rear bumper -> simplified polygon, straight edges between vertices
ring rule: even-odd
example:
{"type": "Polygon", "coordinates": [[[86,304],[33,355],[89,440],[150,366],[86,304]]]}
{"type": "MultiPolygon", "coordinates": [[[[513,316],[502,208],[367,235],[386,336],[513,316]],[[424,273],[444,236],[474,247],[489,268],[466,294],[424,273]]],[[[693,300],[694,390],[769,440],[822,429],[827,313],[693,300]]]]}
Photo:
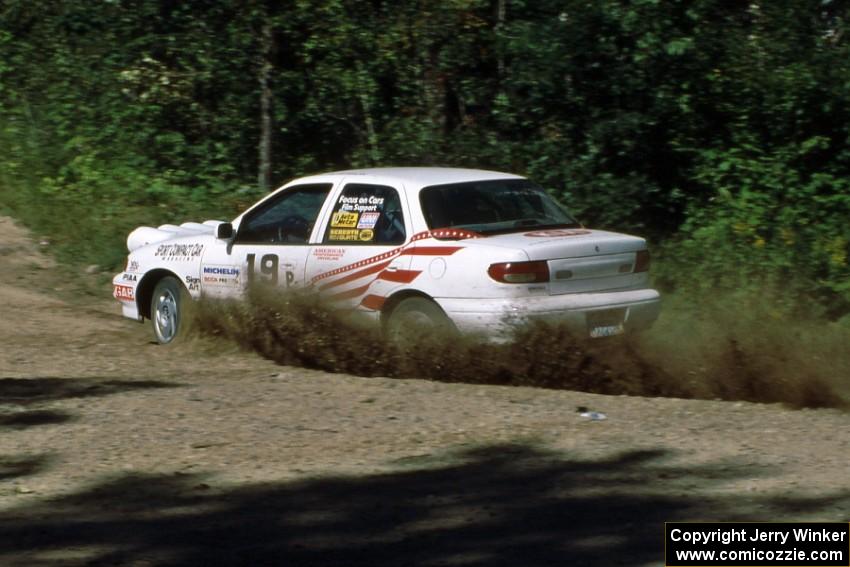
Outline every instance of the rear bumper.
{"type": "Polygon", "coordinates": [[[503,299],[456,299],[434,298],[461,332],[468,333],[501,336],[509,336],[520,326],[538,320],[565,325],[578,334],[587,336],[588,330],[587,313],[619,309],[624,309],[623,324],[627,332],[649,328],[660,314],[660,294],[654,289],[625,291],[597,293],[582,293],[535,297],[503,299]]]}

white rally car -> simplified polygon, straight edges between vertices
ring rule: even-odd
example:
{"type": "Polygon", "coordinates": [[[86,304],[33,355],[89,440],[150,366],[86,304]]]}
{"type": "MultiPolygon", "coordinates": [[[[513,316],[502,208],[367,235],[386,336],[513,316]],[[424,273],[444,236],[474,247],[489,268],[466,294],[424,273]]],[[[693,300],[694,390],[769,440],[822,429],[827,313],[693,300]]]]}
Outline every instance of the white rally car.
{"type": "Polygon", "coordinates": [[[125,271],[114,276],[114,296],[121,304],[124,316],[140,321],[150,318],[157,341],[169,344],[180,332],[181,316],[189,297],[239,297],[252,282],[264,280],[281,286],[313,289],[334,305],[366,313],[391,334],[437,327],[497,337],[509,336],[517,325],[535,318],[564,323],[576,332],[594,338],[649,327],[659,314],[660,296],[648,283],[649,254],[643,238],[584,228],[539,186],[518,175],[478,170],[445,168],[379,168],[336,172],[295,179],[262,199],[230,223],[218,221],[136,228],[128,237],[129,254],[125,271]]]}

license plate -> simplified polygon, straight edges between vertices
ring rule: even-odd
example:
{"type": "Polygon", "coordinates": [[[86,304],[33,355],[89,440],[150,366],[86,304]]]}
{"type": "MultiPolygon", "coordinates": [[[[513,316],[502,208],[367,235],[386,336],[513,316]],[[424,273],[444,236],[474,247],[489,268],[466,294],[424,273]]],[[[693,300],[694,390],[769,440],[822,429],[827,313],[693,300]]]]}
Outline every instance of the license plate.
{"type": "Polygon", "coordinates": [[[587,313],[586,317],[589,335],[592,338],[599,338],[620,335],[624,333],[624,322],[626,314],[626,310],[621,308],[620,309],[600,310],[587,313]]]}
{"type": "Polygon", "coordinates": [[[619,335],[624,333],[624,327],[621,323],[617,325],[599,326],[591,327],[589,333],[591,338],[599,338],[619,335]]]}

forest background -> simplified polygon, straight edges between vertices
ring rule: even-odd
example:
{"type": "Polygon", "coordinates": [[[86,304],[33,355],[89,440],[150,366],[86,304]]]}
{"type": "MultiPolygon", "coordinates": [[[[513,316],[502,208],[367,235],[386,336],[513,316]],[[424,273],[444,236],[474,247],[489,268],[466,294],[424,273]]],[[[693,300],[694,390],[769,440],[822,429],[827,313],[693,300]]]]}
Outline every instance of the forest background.
{"type": "Polygon", "coordinates": [[[642,234],[653,244],[655,283],[668,296],[705,306],[722,296],[729,306],[757,299],[768,305],[765,316],[779,320],[808,318],[850,327],[850,6],[839,0],[580,0],[406,0],[265,2],[257,0],[1,0],[0,5],[0,207],[50,241],[50,250],[67,263],[113,270],[124,263],[126,234],[137,225],[232,217],[270,189],[296,176],[339,168],[396,165],[436,165],[490,168],[528,175],[547,188],[587,225],[642,234]]]}

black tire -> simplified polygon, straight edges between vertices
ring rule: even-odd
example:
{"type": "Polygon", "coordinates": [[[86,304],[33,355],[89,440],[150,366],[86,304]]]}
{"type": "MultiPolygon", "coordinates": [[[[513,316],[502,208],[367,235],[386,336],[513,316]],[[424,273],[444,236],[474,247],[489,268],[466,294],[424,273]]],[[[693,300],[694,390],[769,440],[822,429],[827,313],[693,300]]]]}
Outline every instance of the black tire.
{"type": "Polygon", "coordinates": [[[438,305],[431,300],[421,297],[410,297],[399,302],[390,313],[384,326],[384,332],[387,339],[397,344],[411,344],[424,339],[430,339],[455,336],[457,332],[455,326],[438,305]]]}
{"type": "Polygon", "coordinates": [[[155,287],[151,300],[150,312],[152,328],[155,340],[161,344],[168,344],[185,335],[188,324],[187,312],[191,303],[191,298],[182,283],[174,277],[166,276],[159,281],[155,287]]]}

